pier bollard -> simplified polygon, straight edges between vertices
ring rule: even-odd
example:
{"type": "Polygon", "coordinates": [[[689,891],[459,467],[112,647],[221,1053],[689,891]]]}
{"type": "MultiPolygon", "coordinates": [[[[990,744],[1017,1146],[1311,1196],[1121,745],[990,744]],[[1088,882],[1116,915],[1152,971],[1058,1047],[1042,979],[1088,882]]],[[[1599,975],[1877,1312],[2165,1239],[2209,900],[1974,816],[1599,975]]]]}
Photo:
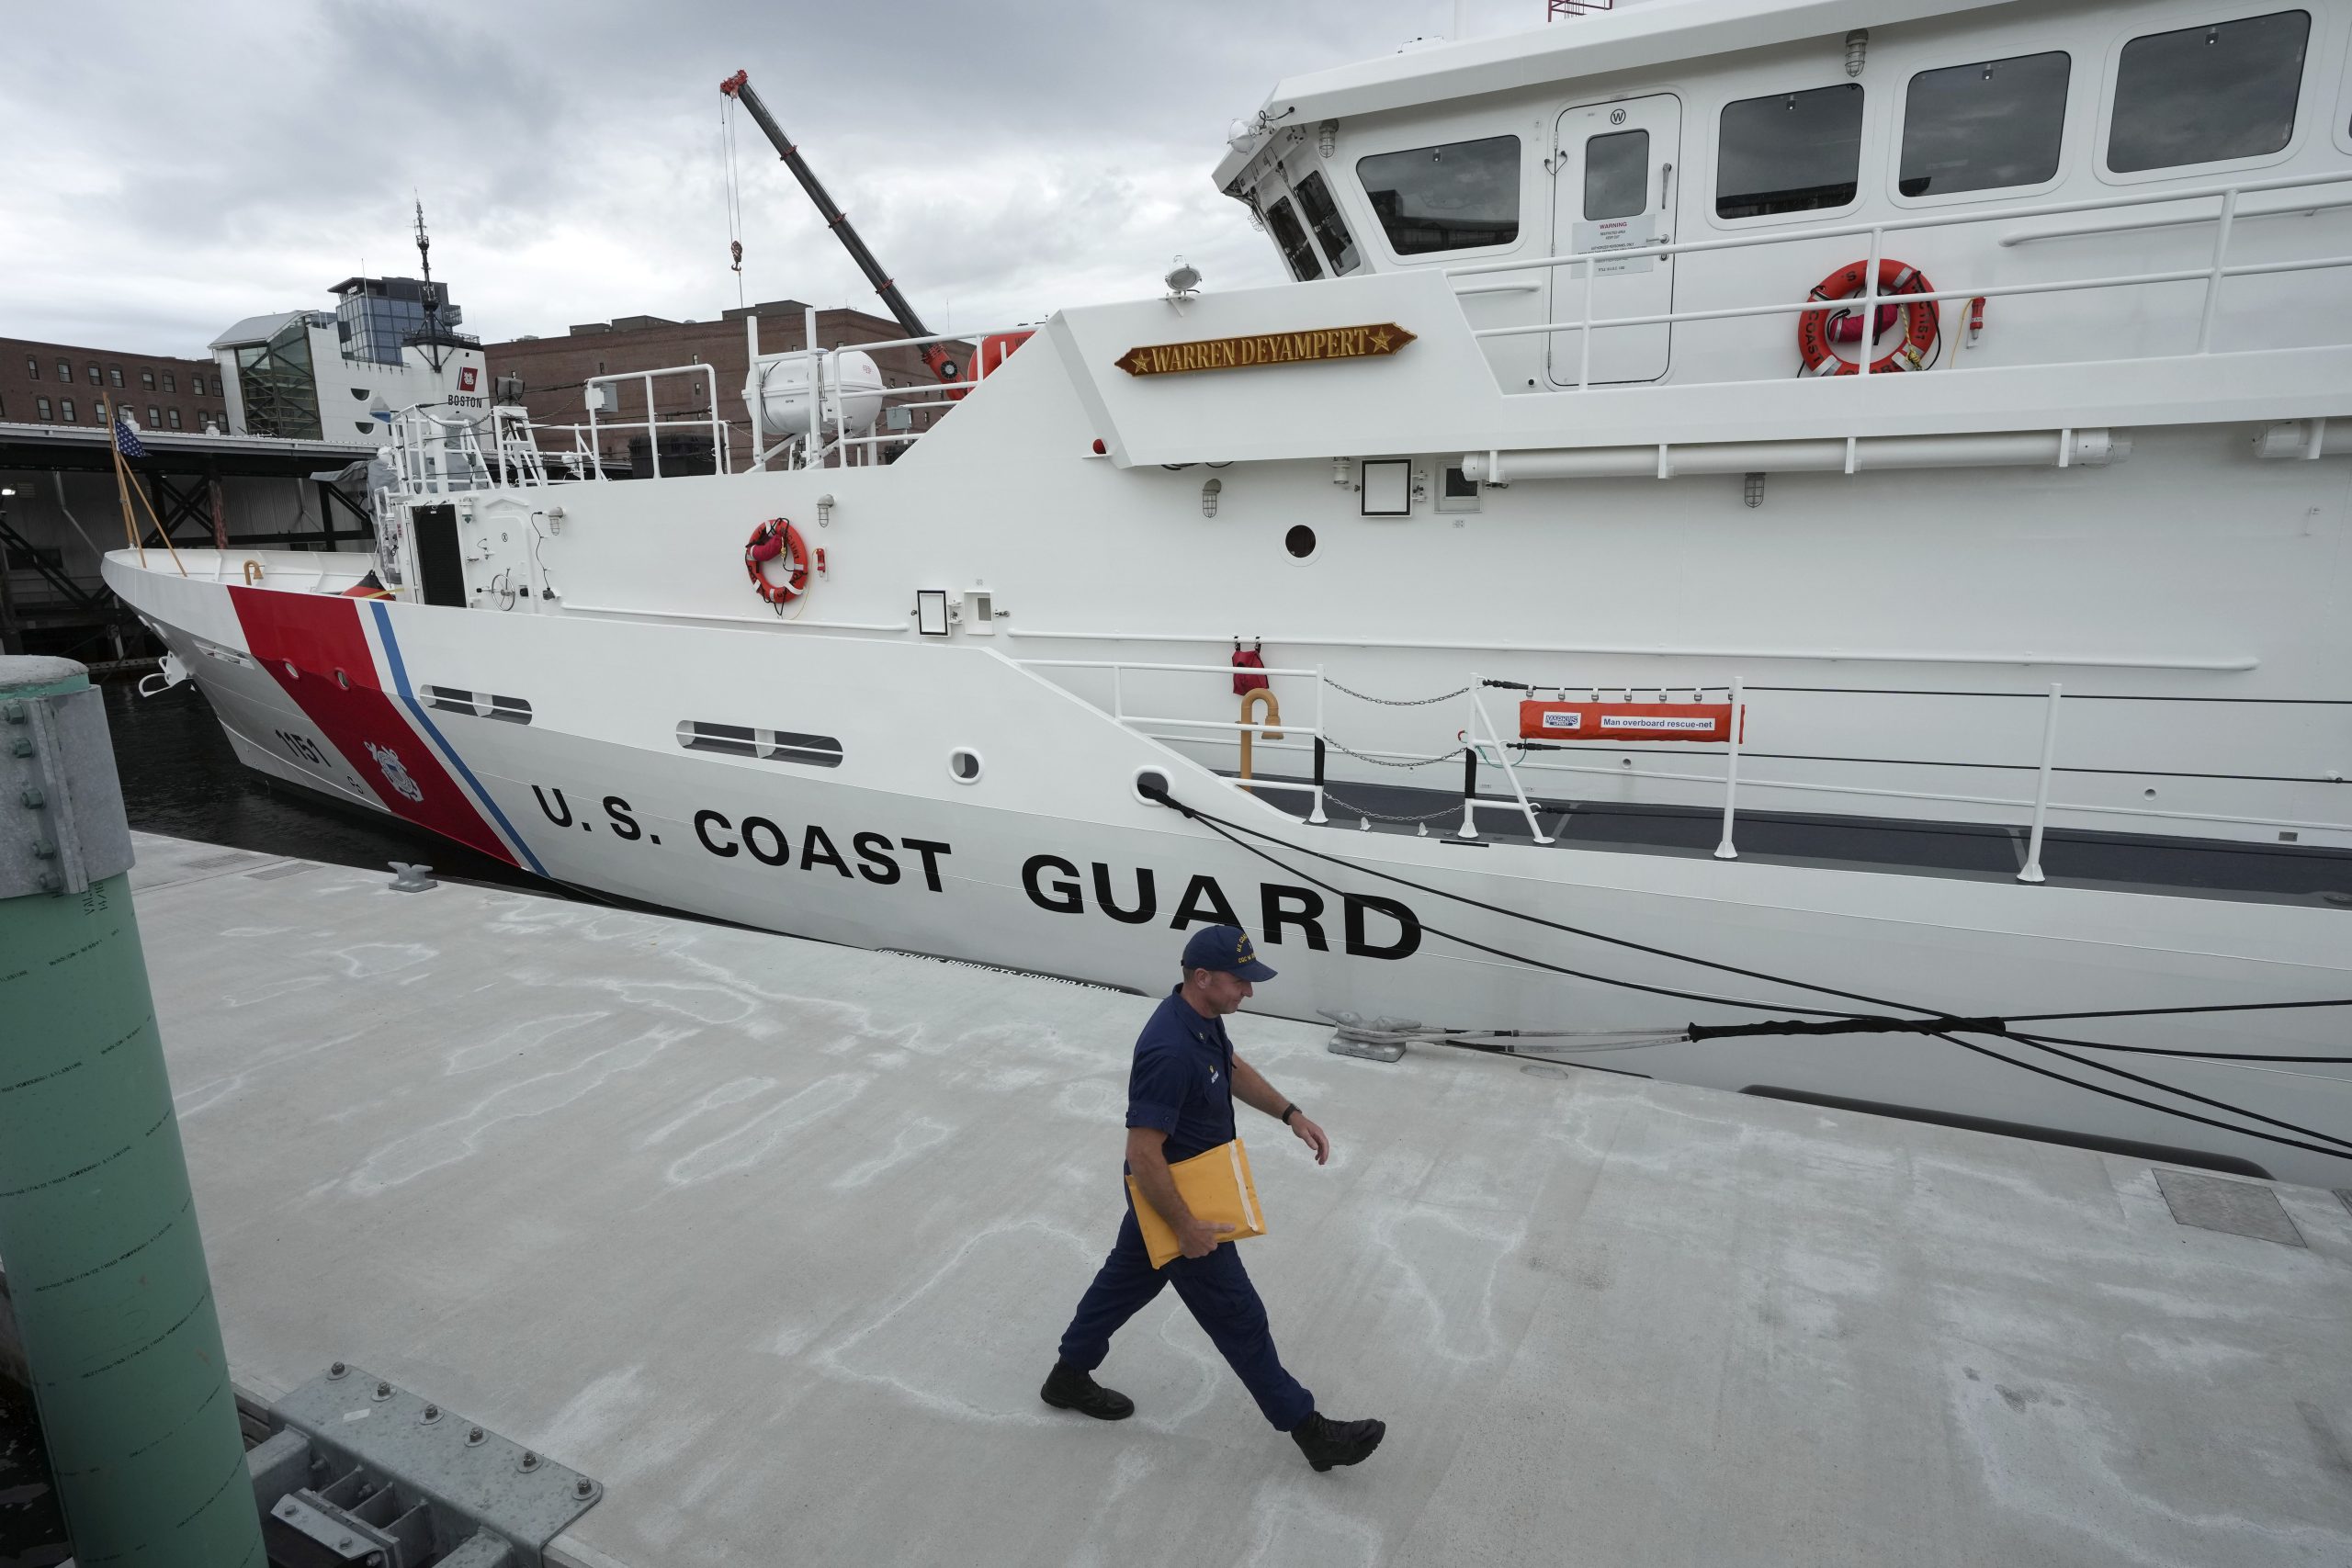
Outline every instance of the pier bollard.
{"type": "Polygon", "coordinates": [[[60,1500],[78,1562],[166,1568],[190,1564],[263,1568],[260,1527],[130,893],[130,841],[99,693],[80,665],[59,658],[0,657],[0,1246],[60,1500]]]}

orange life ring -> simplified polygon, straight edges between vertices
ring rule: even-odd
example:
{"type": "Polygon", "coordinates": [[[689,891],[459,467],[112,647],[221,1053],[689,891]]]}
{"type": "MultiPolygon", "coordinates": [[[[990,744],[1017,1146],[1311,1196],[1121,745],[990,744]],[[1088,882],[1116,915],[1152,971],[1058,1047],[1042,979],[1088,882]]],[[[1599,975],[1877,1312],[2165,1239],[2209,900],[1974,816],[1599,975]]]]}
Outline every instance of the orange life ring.
{"type": "Polygon", "coordinates": [[[786,518],[777,517],[762,522],[753,532],[745,548],[744,558],[749,578],[763,599],[773,605],[780,606],[807,592],[812,557],[797,529],[786,518]],[[786,558],[786,571],[781,581],[769,576],[764,570],[766,563],[781,555],[786,558]]]}
{"type": "MultiPolygon", "coordinates": [[[[1831,345],[1831,337],[1851,335],[1865,340],[1865,355],[1898,309],[1905,327],[1896,347],[1870,364],[1871,375],[1923,368],[1939,333],[1939,302],[1930,300],[1899,304],[1899,296],[1932,292],[1932,286],[1918,269],[1892,259],[1881,259],[1878,275],[1879,319],[1867,324],[1854,320],[1852,311],[1806,310],[1799,318],[1799,344],[1806,375],[1859,375],[1860,365],[1838,355],[1831,345]]],[[[1857,260],[1838,268],[1811,290],[1808,298],[1826,301],[1849,299],[1864,294],[1869,267],[1866,260],[1857,260]]]]}

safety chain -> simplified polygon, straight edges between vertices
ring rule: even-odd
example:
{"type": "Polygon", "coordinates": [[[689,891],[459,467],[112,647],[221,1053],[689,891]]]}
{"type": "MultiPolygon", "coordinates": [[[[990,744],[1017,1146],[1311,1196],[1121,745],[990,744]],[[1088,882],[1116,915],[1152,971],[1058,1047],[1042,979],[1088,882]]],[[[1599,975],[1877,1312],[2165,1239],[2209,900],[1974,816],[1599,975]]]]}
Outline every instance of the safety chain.
{"type": "Polygon", "coordinates": [[[1328,804],[1361,817],[1391,823],[1423,823],[1457,817],[1462,809],[1459,806],[1451,806],[1430,813],[1417,816],[1386,814],[1353,804],[1340,797],[1327,788],[1323,795],[1328,804]]]}
{"type": "Polygon", "coordinates": [[[1385,699],[1352,690],[1327,675],[1323,677],[1325,683],[1347,695],[1381,705],[1406,707],[1430,705],[1449,700],[1470,692],[1473,687],[1466,685],[1438,695],[1420,699],[1402,700],[1385,699]]]}
{"type": "Polygon", "coordinates": [[[1458,760],[1461,753],[1458,750],[1412,761],[1397,761],[1361,752],[1326,735],[1327,744],[1349,756],[1375,765],[1405,770],[1418,769],[1437,763],[1458,760]]]}

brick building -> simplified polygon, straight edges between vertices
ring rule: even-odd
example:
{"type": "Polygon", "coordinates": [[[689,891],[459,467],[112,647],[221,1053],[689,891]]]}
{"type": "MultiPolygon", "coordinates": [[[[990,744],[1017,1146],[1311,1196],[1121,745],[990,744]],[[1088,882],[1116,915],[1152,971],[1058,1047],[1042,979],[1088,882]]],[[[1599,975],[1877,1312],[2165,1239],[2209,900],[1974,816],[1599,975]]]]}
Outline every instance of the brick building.
{"type": "Polygon", "coordinates": [[[97,426],[119,406],[144,429],[202,432],[210,424],[227,430],[226,396],[217,367],[209,357],[189,358],[0,337],[0,422],[97,426]]]}
{"type": "MultiPolygon", "coordinates": [[[[523,378],[524,403],[537,426],[585,423],[584,381],[593,377],[702,364],[714,367],[720,415],[728,423],[738,466],[744,461],[752,426],[742,393],[750,366],[744,317],[757,313],[762,354],[797,351],[804,346],[805,304],[786,299],[729,310],[717,321],[674,321],[649,315],[573,325],[565,335],[486,344],[483,350],[493,386],[507,376],[523,378]]],[[[892,341],[907,335],[895,321],[850,309],[818,311],[817,342],[825,348],[892,341]]],[[[675,377],[654,381],[656,412],[665,423],[705,408],[705,394],[696,378],[675,377]]],[[[884,349],[873,355],[888,386],[925,386],[934,380],[915,348],[884,349]]],[[[598,420],[643,421],[642,388],[624,389],[618,412],[598,420]]],[[[626,460],[630,430],[599,434],[604,457],[626,460]]],[[[926,429],[939,411],[914,410],[913,429],[926,429]]],[[[953,344],[959,364],[969,355],[967,345],[953,344]]]]}

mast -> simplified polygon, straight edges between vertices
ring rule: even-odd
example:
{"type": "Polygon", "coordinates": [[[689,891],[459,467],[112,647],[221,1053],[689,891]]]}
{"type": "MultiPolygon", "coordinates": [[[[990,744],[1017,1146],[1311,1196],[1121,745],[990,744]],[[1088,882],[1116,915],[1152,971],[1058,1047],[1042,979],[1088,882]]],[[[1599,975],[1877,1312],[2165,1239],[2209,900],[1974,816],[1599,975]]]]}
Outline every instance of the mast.
{"type": "MultiPolygon", "coordinates": [[[[824,187],[821,181],[784,132],[749,83],[747,71],[741,70],[721,83],[721,93],[736,99],[745,107],[909,338],[933,335],[824,187]]],[[[923,344],[920,351],[928,367],[943,380],[956,380],[961,368],[944,344],[923,344]]]]}
{"type": "Polygon", "coordinates": [[[415,233],[423,274],[421,288],[422,302],[426,320],[426,333],[430,367],[436,376],[443,370],[438,291],[431,277],[429,254],[430,243],[419,197],[415,205],[415,233]]]}

